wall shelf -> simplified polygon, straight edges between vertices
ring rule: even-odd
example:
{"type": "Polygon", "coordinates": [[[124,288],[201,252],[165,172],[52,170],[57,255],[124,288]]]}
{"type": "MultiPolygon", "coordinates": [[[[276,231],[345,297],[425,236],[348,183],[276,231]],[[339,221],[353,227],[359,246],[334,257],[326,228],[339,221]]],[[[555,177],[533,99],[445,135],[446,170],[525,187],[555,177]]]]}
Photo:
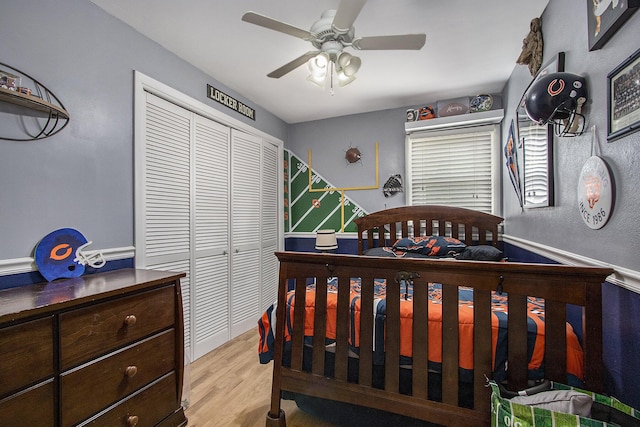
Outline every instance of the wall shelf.
{"type": "Polygon", "coordinates": [[[34,110],[35,116],[48,117],[50,114],[58,117],[61,119],[69,119],[69,115],[66,110],[51,103],[38,98],[32,95],[28,95],[2,88],[0,88],[0,101],[11,103],[20,106],[25,107],[30,110],[34,110]]]}
{"type": "Polygon", "coordinates": [[[67,125],[70,118],[69,114],[58,98],[42,84],[25,73],[0,62],[0,76],[9,74],[17,77],[18,83],[13,87],[7,86],[5,81],[1,81],[0,92],[0,111],[13,115],[35,117],[34,122],[29,126],[22,120],[23,130],[27,137],[6,136],[0,135],[0,139],[16,141],[31,141],[49,137],[57,133],[67,125]],[[17,88],[27,88],[30,93],[24,93],[17,88]]]}
{"type": "Polygon", "coordinates": [[[408,134],[415,132],[460,127],[475,126],[485,124],[497,123],[501,122],[504,116],[504,109],[497,109],[481,112],[471,113],[419,121],[405,122],[405,133],[408,134]]]}

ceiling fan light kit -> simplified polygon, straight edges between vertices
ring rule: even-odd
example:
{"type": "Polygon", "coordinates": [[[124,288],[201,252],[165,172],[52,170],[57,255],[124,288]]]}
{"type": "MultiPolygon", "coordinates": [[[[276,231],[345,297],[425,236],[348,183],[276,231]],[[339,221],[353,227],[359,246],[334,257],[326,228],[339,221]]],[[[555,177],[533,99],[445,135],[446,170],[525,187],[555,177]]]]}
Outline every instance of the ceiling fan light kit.
{"type": "Polygon", "coordinates": [[[307,78],[307,80],[323,88],[327,73],[330,63],[329,56],[324,52],[322,52],[311,58],[308,62],[308,66],[310,74],[307,78]]]}
{"type": "Polygon", "coordinates": [[[359,69],[361,65],[361,59],[346,52],[343,52],[338,59],[339,71],[338,76],[341,77],[341,73],[345,78],[355,78],[355,74],[359,69]]]}
{"type": "Polygon", "coordinates": [[[309,41],[317,50],[308,52],[266,75],[272,78],[280,78],[307,62],[310,73],[307,80],[321,87],[329,86],[331,94],[334,95],[334,73],[340,87],[344,86],[352,82],[362,63],[361,58],[342,51],[348,47],[360,50],[419,50],[424,46],[426,39],[426,34],[417,34],[395,35],[355,38],[354,22],[367,0],[342,0],[337,10],[326,10],[321,16],[311,27],[309,31],[288,24],[251,11],[244,14],[242,20],[247,22],[309,41]]]}
{"type": "Polygon", "coordinates": [[[336,58],[324,52],[320,52],[308,61],[308,65],[310,73],[307,80],[324,89],[328,85],[332,95],[334,94],[333,75],[337,75],[338,86],[342,87],[352,82],[356,78],[355,74],[360,67],[361,61],[359,57],[356,57],[344,51],[336,58]]]}

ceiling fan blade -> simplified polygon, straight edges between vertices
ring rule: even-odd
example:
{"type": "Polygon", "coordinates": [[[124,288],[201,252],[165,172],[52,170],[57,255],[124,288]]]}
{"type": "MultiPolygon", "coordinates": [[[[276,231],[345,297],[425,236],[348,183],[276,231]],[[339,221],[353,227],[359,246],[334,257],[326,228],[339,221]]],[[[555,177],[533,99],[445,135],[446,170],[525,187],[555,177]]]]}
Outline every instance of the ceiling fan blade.
{"type": "Polygon", "coordinates": [[[352,42],[352,46],[356,49],[363,50],[419,50],[424,46],[426,39],[426,34],[408,34],[406,35],[393,35],[381,36],[365,37],[356,39],[352,42]]]}
{"type": "Polygon", "coordinates": [[[292,71],[307,62],[319,53],[318,51],[310,51],[277,69],[268,74],[267,76],[273,78],[279,78],[292,71]]]}
{"type": "Polygon", "coordinates": [[[345,33],[349,31],[367,0],[342,0],[336,12],[332,25],[335,30],[339,33],[345,33]]]}
{"type": "Polygon", "coordinates": [[[242,21],[254,24],[262,27],[280,32],[309,41],[313,39],[313,35],[308,31],[291,25],[274,19],[251,11],[249,11],[242,16],[242,21]]]}

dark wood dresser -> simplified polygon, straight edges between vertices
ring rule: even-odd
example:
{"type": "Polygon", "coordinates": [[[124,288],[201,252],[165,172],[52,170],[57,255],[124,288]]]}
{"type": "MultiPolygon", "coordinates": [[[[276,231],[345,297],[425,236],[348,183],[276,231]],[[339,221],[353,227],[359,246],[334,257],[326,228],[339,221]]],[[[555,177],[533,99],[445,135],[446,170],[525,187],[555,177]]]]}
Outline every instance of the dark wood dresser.
{"type": "Polygon", "coordinates": [[[81,425],[117,427],[144,427],[149,426],[176,427],[188,424],[181,406],[183,375],[183,318],[180,283],[181,273],[133,269],[123,269],[63,280],[0,290],[0,426],[67,427],[81,425]]]}

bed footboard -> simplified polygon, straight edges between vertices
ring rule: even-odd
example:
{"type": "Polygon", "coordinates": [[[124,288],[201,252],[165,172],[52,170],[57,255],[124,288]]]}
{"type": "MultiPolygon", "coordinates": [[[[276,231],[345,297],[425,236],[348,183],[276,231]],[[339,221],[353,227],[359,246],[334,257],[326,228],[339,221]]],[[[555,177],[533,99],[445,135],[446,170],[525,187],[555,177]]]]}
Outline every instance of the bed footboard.
{"type": "Polygon", "coordinates": [[[567,361],[567,335],[566,316],[568,304],[582,306],[583,316],[584,386],[593,391],[602,390],[602,329],[601,284],[613,270],[604,268],[513,263],[386,258],[307,253],[276,252],[280,265],[271,404],[266,427],[284,427],[286,422],[280,403],[282,392],[286,391],[373,408],[448,426],[471,425],[490,425],[490,390],[486,386],[486,379],[493,376],[491,292],[502,292],[508,296],[508,385],[514,389],[527,387],[527,296],[544,297],[545,324],[544,357],[546,378],[566,383],[567,361]],[[473,394],[471,407],[460,407],[459,395],[460,337],[458,297],[459,286],[473,288],[473,394]],[[429,395],[430,350],[428,295],[430,283],[441,283],[442,296],[441,396],[435,401],[429,395]],[[376,386],[373,376],[376,353],[375,345],[376,323],[370,307],[374,307],[374,286],[382,280],[386,283],[386,311],[384,319],[384,382],[376,386]],[[399,332],[407,327],[402,310],[403,288],[412,284],[412,319],[410,339],[399,332]],[[406,362],[402,359],[401,348],[406,348],[408,338],[411,349],[410,392],[403,391],[400,372],[406,362]],[[352,278],[358,278],[359,292],[356,301],[350,296],[352,278]],[[337,294],[334,305],[327,303],[329,294],[337,294]],[[328,347],[326,339],[328,330],[334,331],[328,347]],[[307,284],[316,282],[311,293],[307,284]],[[330,278],[335,287],[326,286],[330,278]],[[328,376],[326,366],[329,361],[331,365],[328,376]],[[284,364],[285,346],[288,355],[284,364]]]}

